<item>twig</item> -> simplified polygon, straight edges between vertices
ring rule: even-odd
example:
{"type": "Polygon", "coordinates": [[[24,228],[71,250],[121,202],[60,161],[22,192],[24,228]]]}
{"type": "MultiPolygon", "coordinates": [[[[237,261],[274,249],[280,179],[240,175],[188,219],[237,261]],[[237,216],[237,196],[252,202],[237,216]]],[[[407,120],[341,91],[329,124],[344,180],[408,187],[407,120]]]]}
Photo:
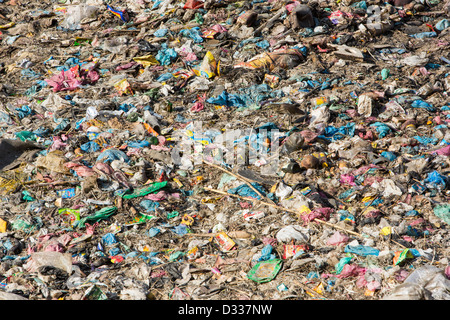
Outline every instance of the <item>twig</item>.
{"type": "MultiPolygon", "coordinates": [[[[248,200],[260,203],[265,205],[270,206],[279,210],[293,213],[297,215],[300,213],[297,211],[278,206],[278,205],[273,204],[262,201],[254,198],[244,197],[238,195],[226,193],[226,192],[207,187],[204,187],[204,190],[215,192],[221,194],[228,196],[236,197],[244,200],[248,200]]],[[[342,230],[343,231],[361,238],[366,238],[361,235],[361,234],[351,231],[339,226],[327,222],[316,218],[312,220],[331,227],[342,230]]]]}
{"type": "Polygon", "coordinates": [[[31,181],[29,182],[24,182],[23,185],[25,185],[28,187],[37,187],[53,185],[61,185],[70,184],[72,185],[80,183],[77,181],[57,181],[45,183],[39,183],[36,181],[31,181]]]}
{"type": "Polygon", "coordinates": [[[294,280],[294,283],[298,285],[304,289],[307,293],[310,293],[321,298],[326,299],[326,297],[310,288],[307,286],[303,284],[297,280],[294,280]]]}
{"type": "MultiPolygon", "coordinates": [[[[204,160],[203,161],[204,163],[219,169],[237,178],[242,180],[254,191],[262,198],[265,198],[256,188],[251,185],[251,180],[242,176],[238,174],[233,173],[220,166],[217,165],[204,160]]],[[[268,199],[268,200],[274,204],[274,202],[270,199],[268,199]]]]}
{"type": "Polygon", "coordinates": [[[253,34],[256,35],[258,35],[264,28],[269,27],[278,19],[282,16],[285,11],[285,8],[283,7],[271,18],[256,29],[255,29],[253,34]]]}
{"type": "Polygon", "coordinates": [[[186,233],[186,236],[190,236],[207,237],[213,237],[219,234],[217,233],[186,233]]]}

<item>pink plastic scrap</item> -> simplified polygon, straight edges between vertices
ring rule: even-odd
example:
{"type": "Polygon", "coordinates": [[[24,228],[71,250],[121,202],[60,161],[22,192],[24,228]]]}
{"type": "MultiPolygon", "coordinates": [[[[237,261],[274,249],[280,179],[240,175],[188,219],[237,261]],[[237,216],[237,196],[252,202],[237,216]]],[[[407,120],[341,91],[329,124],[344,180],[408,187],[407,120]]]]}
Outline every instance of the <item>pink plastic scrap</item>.
{"type": "Polygon", "coordinates": [[[204,109],[204,102],[206,99],[206,95],[202,95],[204,96],[198,96],[198,100],[195,103],[191,108],[190,110],[193,112],[198,112],[204,109]]]}
{"type": "Polygon", "coordinates": [[[168,194],[166,191],[159,191],[158,193],[154,194],[149,194],[144,197],[146,199],[147,199],[155,201],[161,201],[167,199],[169,195],[168,194]]]}
{"type": "Polygon", "coordinates": [[[197,101],[191,108],[190,111],[194,112],[198,112],[204,109],[204,106],[202,102],[201,101],[197,101]]]}
{"type": "Polygon", "coordinates": [[[333,245],[337,246],[344,243],[348,242],[349,238],[347,235],[343,234],[338,231],[336,231],[327,241],[327,245],[333,245]]]}
{"type": "Polygon", "coordinates": [[[81,85],[81,81],[77,79],[74,73],[70,70],[66,71],[61,71],[61,73],[55,75],[49,79],[45,79],[45,80],[49,85],[53,87],[53,91],[55,92],[64,91],[71,91],[76,89],[81,85]]]}
{"type": "Polygon", "coordinates": [[[53,137],[53,142],[51,146],[49,151],[61,150],[63,148],[67,146],[67,144],[62,141],[61,137],[57,136],[53,137]]]}
{"type": "Polygon", "coordinates": [[[316,218],[325,221],[329,220],[331,213],[335,210],[333,209],[328,207],[324,207],[322,208],[317,208],[311,211],[309,214],[301,216],[305,224],[306,224],[316,219],[316,218]]]}
{"type": "Polygon", "coordinates": [[[227,32],[227,29],[221,25],[219,24],[215,24],[217,25],[214,25],[210,28],[213,30],[219,33],[227,32]]]}
{"type": "Polygon", "coordinates": [[[289,13],[292,12],[293,9],[296,9],[294,8],[301,4],[300,2],[296,1],[293,2],[285,6],[286,9],[289,13]]]}
{"type": "Polygon", "coordinates": [[[90,84],[97,82],[100,78],[99,72],[92,70],[87,71],[87,73],[82,70],[81,71],[81,76],[83,80],[83,83],[90,84]]]}
{"type": "Polygon", "coordinates": [[[309,143],[316,139],[318,136],[318,134],[310,130],[304,130],[300,132],[301,135],[304,139],[306,143],[309,143]]]}
{"type": "Polygon", "coordinates": [[[366,269],[362,267],[360,267],[356,265],[346,264],[343,268],[341,273],[338,275],[336,275],[336,277],[341,278],[348,278],[348,277],[364,275],[366,271],[366,269]]]}
{"type": "Polygon", "coordinates": [[[354,181],[355,181],[355,177],[350,175],[345,174],[341,175],[341,177],[340,181],[342,184],[346,184],[354,186],[355,185],[356,185],[354,181]]]}
{"type": "Polygon", "coordinates": [[[438,153],[436,154],[441,155],[450,156],[450,145],[447,145],[447,146],[440,149],[436,150],[430,153],[438,153]]]}
{"type": "Polygon", "coordinates": [[[64,165],[70,169],[74,170],[78,176],[83,177],[87,177],[96,174],[94,170],[93,169],[81,164],[72,162],[68,162],[64,164],[64,165]]]}

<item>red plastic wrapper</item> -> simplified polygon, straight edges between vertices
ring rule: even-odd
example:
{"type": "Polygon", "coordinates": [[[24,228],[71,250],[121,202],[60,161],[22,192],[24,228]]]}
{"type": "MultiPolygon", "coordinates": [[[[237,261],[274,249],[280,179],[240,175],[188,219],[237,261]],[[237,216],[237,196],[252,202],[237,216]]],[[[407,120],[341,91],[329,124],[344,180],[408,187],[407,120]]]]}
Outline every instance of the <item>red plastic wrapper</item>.
{"type": "Polygon", "coordinates": [[[203,8],[204,4],[203,2],[195,0],[188,0],[185,4],[183,8],[184,9],[198,9],[203,8]]]}
{"type": "Polygon", "coordinates": [[[303,251],[305,252],[309,250],[309,247],[306,245],[296,245],[290,244],[292,245],[283,245],[283,257],[281,258],[286,259],[295,256],[298,252],[303,251]]]}

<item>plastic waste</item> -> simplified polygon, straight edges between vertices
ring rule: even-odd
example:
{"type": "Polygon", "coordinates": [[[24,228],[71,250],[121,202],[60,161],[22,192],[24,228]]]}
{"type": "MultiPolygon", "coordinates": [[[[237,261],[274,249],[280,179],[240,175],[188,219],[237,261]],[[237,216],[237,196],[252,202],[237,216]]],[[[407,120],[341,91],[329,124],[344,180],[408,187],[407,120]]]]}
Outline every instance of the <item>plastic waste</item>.
{"type": "Polygon", "coordinates": [[[450,287],[450,280],[445,275],[444,270],[438,268],[430,265],[427,265],[415,270],[406,278],[404,282],[393,289],[394,290],[382,299],[385,300],[448,300],[450,297],[448,292],[450,287]]]}

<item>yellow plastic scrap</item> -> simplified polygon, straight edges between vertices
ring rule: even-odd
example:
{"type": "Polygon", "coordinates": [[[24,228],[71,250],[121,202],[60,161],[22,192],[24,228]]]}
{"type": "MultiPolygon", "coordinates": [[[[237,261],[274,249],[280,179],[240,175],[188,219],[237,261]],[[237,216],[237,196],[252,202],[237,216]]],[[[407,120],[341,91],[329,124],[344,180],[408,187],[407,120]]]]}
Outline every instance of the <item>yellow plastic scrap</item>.
{"type": "Polygon", "coordinates": [[[115,89],[118,91],[119,95],[132,95],[133,93],[133,91],[130,84],[127,79],[123,79],[118,82],[114,84],[115,89]]]}
{"type": "Polygon", "coordinates": [[[199,67],[198,69],[193,69],[193,73],[194,72],[196,76],[202,76],[208,78],[208,79],[220,74],[219,67],[221,62],[217,63],[214,57],[210,51],[208,51],[205,55],[202,62],[199,67]]]}
{"type": "Polygon", "coordinates": [[[15,22],[9,22],[9,23],[2,25],[0,25],[0,29],[7,29],[13,27],[15,24],[15,22]]]}
{"type": "Polygon", "coordinates": [[[0,194],[2,195],[6,195],[12,192],[14,192],[20,184],[19,182],[13,179],[10,180],[3,178],[0,177],[0,194]]]}
{"type": "Polygon", "coordinates": [[[366,295],[364,296],[374,296],[375,291],[367,289],[366,289],[364,294],[366,295]]]}
{"type": "Polygon", "coordinates": [[[308,206],[302,205],[299,209],[299,213],[303,215],[304,214],[309,214],[311,212],[310,208],[306,207],[308,206]]]}
{"type": "Polygon", "coordinates": [[[179,179],[175,178],[173,178],[173,180],[176,184],[177,182],[178,187],[182,188],[183,186],[183,185],[179,179]]]}
{"type": "Polygon", "coordinates": [[[2,233],[6,232],[7,228],[7,222],[4,220],[0,218],[0,233],[2,233]]]}
{"type": "Polygon", "coordinates": [[[182,218],[181,224],[185,224],[187,226],[191,226],[194,222],[194,218],[193,218],[187,214],[185,214],[182,218]]]}
{"type": "Polygon", "coordinates": [[[147,56],[135,57],[133,59],[134,61],[140,64],[142,64],[144,68],[146,68],[153,65],[158,65],[159,63],[153,55],[145,55],[147,56]]]}
{"type": "Polygon", "coordinates": [[[386,236],[392,233],[391,228],[390,226],[385,226],[387,227],[382,228],[380,232],[380,235],[385,236],[386,236]]]}
{"type": "Polygon", "coordinates": [[[361,202],[365,203],[370,201],[374,199],[376,197],[372,196],[368,196],[364,197],[361,201],[361,202]]]}
{"type": "Polygon", "coordinates": [[[362,213],[362,215],[365,215],[373,211],[379,210],[378,209],[372,206],[370,206],[366,208],[362,213]]]}
{"type": "Polygon", "coordinates": [[[318,293],[321,294],[323,294],[324,288],[324,286],[322,282],[320,282],[313,290],[318,293]]]}

